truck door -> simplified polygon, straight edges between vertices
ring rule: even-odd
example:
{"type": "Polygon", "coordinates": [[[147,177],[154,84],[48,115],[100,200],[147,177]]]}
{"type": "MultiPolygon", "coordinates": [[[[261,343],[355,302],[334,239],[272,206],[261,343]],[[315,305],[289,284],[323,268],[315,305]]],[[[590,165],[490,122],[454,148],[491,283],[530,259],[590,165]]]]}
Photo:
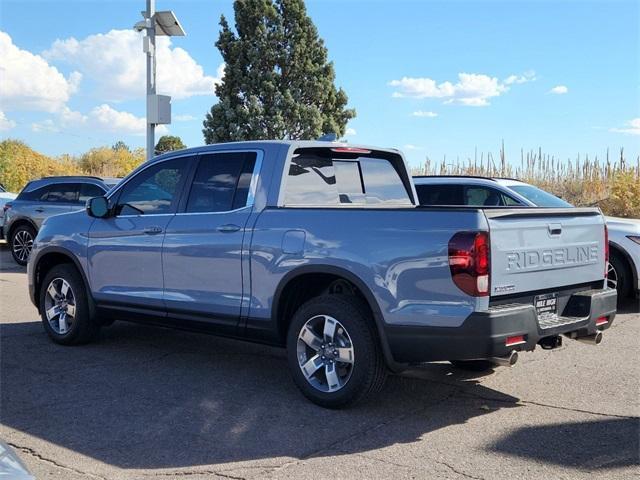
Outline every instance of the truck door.
{"type": "Polygon", "coordinates": [[[168,225],[164,241],[162,257],[164,281],[164,299],[169,315],[180,320],[215,324],[222,333],[235,334],[238,324],[243,303],[248,304],[248,292],[243,291],[242,258],[249,253],[242,250],[245,227],[252,209],[255,180],[259,170],[261,153],[254,151],[228,151],[204,154],[198,157],[198,164],[184,203],[181,209],[168,225]]]}

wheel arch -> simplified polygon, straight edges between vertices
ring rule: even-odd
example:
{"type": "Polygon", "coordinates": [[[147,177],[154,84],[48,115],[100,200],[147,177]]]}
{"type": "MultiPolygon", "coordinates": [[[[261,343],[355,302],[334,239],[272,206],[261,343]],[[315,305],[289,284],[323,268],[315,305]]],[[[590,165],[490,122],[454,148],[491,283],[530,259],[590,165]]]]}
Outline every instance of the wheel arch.
{"type": "MultiPolygon", "coordinates": [[[[387,366],[394,371],[400,371],[405,367],[393,359],[385,331],[383,317],[380,307],[373,293],[363,280],[352,272],[343,268],[329,265],[305,265],[289,272],[282,278],[275,292],[272,307],[272,321],[277,330],[277,335],[281,338],[286,335],[287,328],[291,317],[287,315],[288,303],[288,296],[295,285],[295,281],[305,277],[326,276],[327,279],[344,280],[352,284],[370,309],[387,366]]],[[[310,295],[311,299],[317,295],[310,295]]]]}
{"type": "Polygon", "coordinates": [[[626,250],[616,243],[610,240],[609,242],[610,250],[610,254],[615,252],[625,263],[631,275],[632,284],[631,285],[631,293],[632,297],[636,291],[638,283],[638,266],[634,264],[633,260],[626,250]]]}
{"type": "Polygon", "coordinates": [[[35,231],[36,235],[39,229],[33,220],[27,217],[18,217],[12,221],[6,234],[6,238],[9,242],[15,230],[19,227],[23,225],[27,225],[32,227],[35,231]]]}
{"type": "Polygon", "coordinates": [[[88,301],[91,315],[95,313],[95,306],[86,274],[80,263],[73,253],[64,248],[55,246],[46,247],[39,252],[33,264],[33,278],[36,303],[36,307],[40,310],[38,298],[43,279],[50,270],[56,266],[62,264],[71,264],[76,268],[82,279],[88,301]]]}

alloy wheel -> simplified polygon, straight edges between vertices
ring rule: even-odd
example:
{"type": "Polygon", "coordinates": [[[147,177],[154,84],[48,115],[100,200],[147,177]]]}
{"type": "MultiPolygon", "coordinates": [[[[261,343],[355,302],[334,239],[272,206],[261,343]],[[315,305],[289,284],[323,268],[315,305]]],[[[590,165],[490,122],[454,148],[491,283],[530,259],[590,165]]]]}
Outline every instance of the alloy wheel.
{"type": "Polygon", "coordinates": [[[69,283],[62,278],[55,278],[48,285],[45,296],[45,312],[49,325],[56,334],[64,335],[70,331],[75,321],[76,310],[75,297],[74,293],[69,283]]]}
{"type": "Polygon", "coordinates": [[[613,265],[610,263],[608,263],[607,274],[607,285],[608,287],[613,289],[617,289],[618,283],[618,277],[617,272],[613,265]]]}
{"type": "Polygon", "coordinates": [[[354,351],[351,339],[345,327],[335,318],[325,315],[317,315],[308,320],[302,328],[298,336],[297,345],[297,356],[299,366],[308,383],[318,390],[324,392],[335,392],[343,388],[349,380],[353,371],[354,361],[354,351]]]}
{"type": "Polygon", "coordinates": [[[26,262],[31,252],[33,245],[33,237],[29,231],[25,230],[19,230],[14,236],[12,244],[12,248],[15,256],[22,262],[26,262]]]}

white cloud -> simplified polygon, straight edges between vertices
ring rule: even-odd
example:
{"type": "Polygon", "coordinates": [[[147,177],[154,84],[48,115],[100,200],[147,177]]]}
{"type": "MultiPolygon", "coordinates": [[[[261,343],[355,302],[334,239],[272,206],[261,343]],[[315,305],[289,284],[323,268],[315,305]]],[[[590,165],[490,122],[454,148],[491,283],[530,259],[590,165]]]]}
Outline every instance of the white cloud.
{"type": "Polygon", "coordinates": [[[507,86],[499,81],[496,77],[492,77],[482,74],[459,73],[458,82],[454,84],[448,81],[438,84],[433,79],[405,77],[399,80],[392,80],[388,85],[399,88],[393,93],[393,97],[432,98],[446,99],[445,103],[457,103],[468,106],[489,106],[489,99],[500,95],[508,90],[507,86]]]}
{"type": "MultiPolygon", "coordinates": [[[[146,130],[146,119],[143,117],[138,117],[131,113],[123,111],[119,111],[105,104],[93,108],[89,115],[90,122],[98,128],[114,132],[126,134],[141,135],[145,134],[146,130]]],[[[168,132],[167,128],[163,125],[156,126],[156,133],[160,134],[164,134],[168,132]]]]}
{"type": "Polygon", "coordinates": [[[419,111],[414,111],[411,116],[420,117],[424,117],[433,118],[438,116],[437,112],[417,110],[419,111]]]}
{"type": "Polygon", "coordinates": [[[404,150],[422,150],[422,147],[411,144],[405,144],[403,147],[404,150]]]}
{"type": "Polygon", "coordinates": [[[554,87],[548,92],[552,94],[559,94],[557,95],[569,93],[568,92],[568,88],[566,86],[562,85],[559,85],[554,87]]]}
{"type": "Polygon", "coordinates": [[[7,118],[4,112],[0,110],[0,131],[5,131],[13,128],[16,126],[15,122],[7,118]]]}
{"type": "MultiPolygon", "coordinates": [[[[144,96],[146,81],[146,65],[145,56],[142,51],[142,35],[130,30],[112,30],[105,34],[95,34],[79,40],[73,37],[55,41],[49,50],[42,54],[51,61],[65,62],[81,70],[85,76],[95,81],[102,96],[114,101],[144,96]]],[[[177,99],[186,98],[197,95],[214,95],[214,85],[220,81],[220,75],[225,65],[218,68],[217,77],[206,75],[202,67],[184,49],[172,46],[171,37],[158,37],[156,45],[157,65],[157,88],[159,93],[166,93],[177,99]]]]}
{"type": "Polygon", "coordinates": [[[31,124],[31,130],[36,133],[47,132],[51,132],[55,133],[60,131],[59,125],[51,119],[46,119],[39,122],[35,122],[31,124]]]}
{"type": "Polygon", "coordinates": [[[626,123],[626,127],[622,128],[614,128],[610,129],[611,132],[622,133],[634,135],[640,135],[640,118],[635,118],[626,123]]]}
{"type": "Polygon", "coordinates": [[[535,71],[530,70],[525,72],[521,75],[511,75],[507,77],[504,81],[505,85],[521,84],[534,81],[537,79],[535,75],[535,71]]]}
{"type": "MultiPolygon", "coordinates": [[[[98,131],[105,131],[127,135],[144,135],[146,132],[146,119],[125,111],[120,111],[113,108],[107,104],[102,104],[92,109],[87,115],[65,107],[53,118],[46,119],[42,121],[31,123],[31,130],[37,133],[44,132],[59,132],[66,129],[77,129],[81,127],[88,128],[98,131]]],[[[168,133],[168,130],[165,125],[160,125],[156,127],[156,133],[160,135],[168,133]]]]}
{"type": "Polygon", "coordinates": [[[346,129],[345,136],[355,136],[357,133],[355,129],[350,127],[346,129]]]}
{"type": "Polygon", "coordinates": [[[182,115],[177,115],[173,116],[172,120],[178,122],[187,122],[191,121],[196,120],[196,117],[192,115],[186,114],[182,115]]]}
{"type": "Polygon", "coordinates": [[[7,33],[0,31],[0,102],[6,110],[41,110],[53,113],[63,107],[70,97],[77,89],[83,76],[78,72],[72,72],[67,79],[53,66],[49,65],[45,59],[28,51],[18,48],[7,33]]]}

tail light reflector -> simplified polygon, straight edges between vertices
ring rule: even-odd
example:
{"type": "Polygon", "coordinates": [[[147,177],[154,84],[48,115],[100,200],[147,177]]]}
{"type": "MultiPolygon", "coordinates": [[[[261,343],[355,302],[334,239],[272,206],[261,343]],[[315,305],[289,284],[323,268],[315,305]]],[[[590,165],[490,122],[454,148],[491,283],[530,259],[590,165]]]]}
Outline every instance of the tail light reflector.
{"type": "Polygon", "coordinates": [[[605,316],[597,318],[596,322],[596,326],[601,326],[608,323],[608,318],[605,316]]]}
{"type": "Polygon", "coordinates": [[[505,342],[505,346],[510,347],[510,346],[514,346],[526,343],[524,335],[520,335],[516,336],[508,337],[505,342]]]}
{"type": "Polygon", "coordinates": [[[448,247],[448,259],[452,278],[457,287],[470,296],[489,296],[490,284],[490,248],[488,232],[458,232],[450,239],[448,247]]]}

